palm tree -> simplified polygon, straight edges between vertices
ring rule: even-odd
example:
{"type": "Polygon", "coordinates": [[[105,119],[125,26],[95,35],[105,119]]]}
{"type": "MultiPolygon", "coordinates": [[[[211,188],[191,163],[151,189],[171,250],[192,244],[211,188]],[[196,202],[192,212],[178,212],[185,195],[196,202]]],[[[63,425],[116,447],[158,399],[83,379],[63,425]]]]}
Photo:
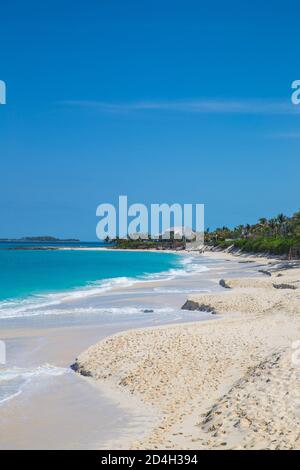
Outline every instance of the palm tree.
{"type": "Polygon", "coordinates": [[[263,217],[258,220],[257,229],[259,230],[257,230],[260,234],[264,235],[268,226],[268,219],[263,217]]]}
{"type": "Polygon", "coordinates": [[[277,222],[275,218],[273,218],[269,220],[269,226],[271,230],[271,235],[272,235],[276,234],[277,228],[277,222]]]}
{"type": "Polygon", "coordinates": [[[249,237],[251,232],[251,226],[250,224],[246,224],[246,226],[244,226],[244,230],[246,238],[247,237],[249,237]]]}
{"type": "Polygon", "coordinates": [[[284,214],[280,213],[276,218],[277,223],[280,234],[283,235],[285,233],[286,229],[286,222],[288,219],[284,214]]]}
{"type": "Polygon", "coordinates": [[[268,222],[266,218],[263,217],[259,219],[258,222],[259,224],[263,226],[267,225],[267,221],[268,222]]]}

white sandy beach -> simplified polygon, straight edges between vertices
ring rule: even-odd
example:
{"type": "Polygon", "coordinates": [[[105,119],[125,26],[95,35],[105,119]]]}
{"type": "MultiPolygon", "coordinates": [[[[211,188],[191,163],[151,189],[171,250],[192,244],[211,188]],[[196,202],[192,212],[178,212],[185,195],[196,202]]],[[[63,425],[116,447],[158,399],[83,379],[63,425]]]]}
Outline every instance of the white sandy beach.
{"type": "Polygon", "coordinates": [[[297,426],[297,368],[291,361],[293,341],[300,339],[299,308],[299,269],[279,270],[277,260],[260,257],[234,256],[228,253],[207,253],[203,256],[180,253],[193,261],[190,272],[183,270],[172,276],[116,286],[107,291],[88,297],[67,299],[59,306],[47,307],[47,314],[41,306],[38,315],[1,320],[1,337],[8,343],[8,369],[35,375],[18,395],[0,405],[0,449],[22,448],[77,448],[81,449],[158,448],[275,448],[298,447],[297,426]],[[48,364],[54,368],[63,368],[62,374],[51,376],[40,374],[48,364]],[[93,377],[86,378],[69,370],[77,356],[79,370],[93,377]],[[215,315],[198,310],[200,304],[206,310],[215,310],[215,315]],[[196,310],[181,310],[188,298],[187,308],[196,310]]]}
{"type": "MultiPolygon", "coordinates": [[[[270,268],[270,275],[262,274],[258,277],[227,278],[222,292],[189,295],[186,308],[199,309],[215,311],[217,320],[134,330],[118,334],[101,341],[82,353],[77,360],[77,369],[97,381],[138,399],[142,411],[144,405],[153,405],[159,423],[150,429],[146,437],[130,442],[131,448],[155,449],[159,448],[188,449],[300,449],[300,366],[298,356],[300,333],[300,269],[294,268],[277,270],[274,260],[242,256],[242,261],[258,261],[270,268]]],[[[206,253],[208,257],[227,260],[237,259],[226,253],[206,253]]]]}

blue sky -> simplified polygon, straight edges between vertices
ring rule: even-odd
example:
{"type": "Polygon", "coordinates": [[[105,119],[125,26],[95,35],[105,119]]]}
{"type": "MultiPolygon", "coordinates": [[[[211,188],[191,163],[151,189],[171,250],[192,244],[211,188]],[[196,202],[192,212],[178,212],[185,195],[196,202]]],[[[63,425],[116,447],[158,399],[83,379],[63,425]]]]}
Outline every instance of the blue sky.
{"type": "Polygon", "coordinates": [[[212,3],[196,1],[130,1],[100,0],[81,2],[47,0],[40,2],[31,0],[1,3],[0,52],[0,78],[7,84],[7,104],[0,107],[0,210],[1,216],[0,237],[47,234],[65,237],[77,236],[83,239],[95,239],[96,207],[103,202],[116,202],[119,194],[128,194],[129,203],[204,203],[206,207],[206,225],[211,227],[251,222],[262,216],[270,217],[282,212],[290,214],[299,208],[299,189],[300,109],[291,104],[291,82],[300,78],[300,64],[298,58],[300,8],[298,2],[218,1],[212,3]]]}

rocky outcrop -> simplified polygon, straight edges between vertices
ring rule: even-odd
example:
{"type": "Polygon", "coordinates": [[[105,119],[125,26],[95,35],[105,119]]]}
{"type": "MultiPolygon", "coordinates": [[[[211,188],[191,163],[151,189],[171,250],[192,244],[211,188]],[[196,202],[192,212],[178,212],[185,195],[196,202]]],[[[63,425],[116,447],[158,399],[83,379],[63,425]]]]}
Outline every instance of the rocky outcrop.
{"type": "Polygon", "coordinates": [[[230,287],[226,282],[224,279],[222,279],[219,281],[219,285],[224,288],[230,288],[230,287]]]}
{"type": "Polygon", "coordinates": [[[206,304],[200,302],[189,299],[188,299],[181,308],[181,309],[185,310],[189,310],[192,311],[197,310],[203,312],[208,312],[214,314],[216,314],[217,313],[214,308],[210,305],[206,304]]]}
{"type": "Polygon", "coordinates": [[[297,289],[297,286],[295,285],[290,284],[286,284],[282,283],[283,284],[273,284],[273,287],[277,289],[293,289],[293,290],[297,289]]]}

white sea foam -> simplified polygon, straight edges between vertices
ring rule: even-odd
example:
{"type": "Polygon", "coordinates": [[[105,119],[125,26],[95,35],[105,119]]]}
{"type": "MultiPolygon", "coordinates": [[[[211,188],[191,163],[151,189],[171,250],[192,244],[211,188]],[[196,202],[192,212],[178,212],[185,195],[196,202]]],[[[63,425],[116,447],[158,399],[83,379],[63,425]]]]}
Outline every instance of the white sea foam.
{"type": "Polygon", "coordinates": [[[0,302],[0,319],[33,316],[44,314],[47,312],[47,308],[51,307],[51,308],[76,300],[99,295],[112,289],[115,287],[128,287],[138,280],[122,277],[91,283],[86,286],[66,291],[46,294],[44,295],[33,295],[27,298],[19,300],[0,302]]]}
{"type": "MultiPolygon", "coordinates": [[[[34,312],[30,310],[16,313],[11,311],[9,318],[27,317],[37,316],[44,315],[86,315],[116,316],[131,315],[140,315],[150,313],[157,315],[172,313],[174,310],[170,308],[158,308],[120,307],[105,307],[107,308],[89,307],[88,306],[79,308],[75,307],[69,308],[60,308],[42,309],[42,311],[37,308],[34,312]]],[[[8,318],[6,315],[5,318],[8,318]]]]}
{"type": "Polygon", "coordinates": [[[26,385],[28,385],[30,381],[44,377],[56,377],[62,375],[73,372],[68,368],[57,367],[49,364],[45,364],[34,368],[25,368],[13,367],[9,369],[0,370],[0,405],[7,401],[20,395],[26,385]]]}

